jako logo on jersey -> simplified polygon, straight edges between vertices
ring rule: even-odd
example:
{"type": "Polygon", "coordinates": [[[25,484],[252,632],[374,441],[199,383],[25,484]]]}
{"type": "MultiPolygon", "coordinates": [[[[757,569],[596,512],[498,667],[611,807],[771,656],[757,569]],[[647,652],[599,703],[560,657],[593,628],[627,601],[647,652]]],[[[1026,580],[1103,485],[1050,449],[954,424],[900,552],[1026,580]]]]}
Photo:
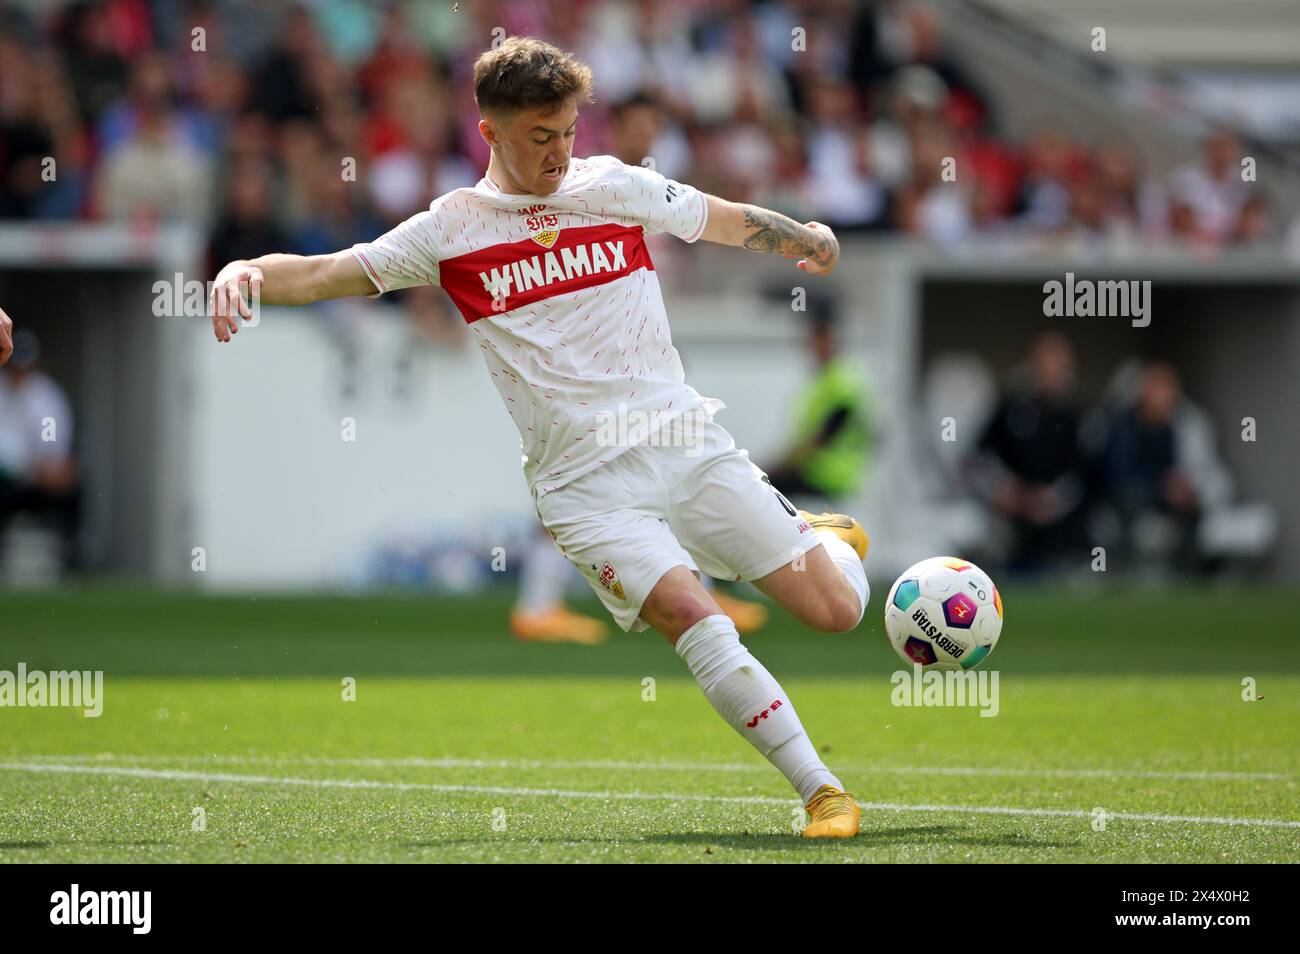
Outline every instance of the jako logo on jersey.
{"type": "Polygon", "coordinates": [[[557,229],[549,251],[537,252],[538,237],[500,244],[443,260],[440,264],[441,283],[468,323],[555,296],[614,281],[642,268],[653,271],[654,266],[644,242],[641,226],[606,225],[557,229]]]}
{"type": "Polygon", "coordinates": [[[769,714],[782,706],[782,701],[777,699],[767,708],[757,715],[750,721],[745,724],[749,728],[755,728],[760,719],[767,719],[769,714]]]}

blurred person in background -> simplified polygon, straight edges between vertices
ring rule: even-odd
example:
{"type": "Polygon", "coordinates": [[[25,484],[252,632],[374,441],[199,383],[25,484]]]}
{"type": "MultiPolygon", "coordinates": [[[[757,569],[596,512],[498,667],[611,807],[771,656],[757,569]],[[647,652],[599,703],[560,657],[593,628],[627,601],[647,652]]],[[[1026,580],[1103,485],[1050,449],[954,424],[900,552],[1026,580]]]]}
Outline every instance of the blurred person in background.
{"type": "Polygon", "coordinates": [[[1056,233],[1066,228],[1070,221],[1072,206],[1071,194],[1074,180],[1080,172],[1084,157],[1077,145],[1060,129],[1050,124],[1038,128],[1030,136],[1024,148],[1024,172],[1019,195],[1020,222],[1029,231],[1037,233],[1056,233]]]}
{"type": "Polygon", "coordinates": [[[1194,205],[1178,196],[1171,196],[1167,198],[1164,232],[1165,237],[1181,244],[1203,250],[1211,250],[1218,246],[1214,236],[1201,228],[1194,205]]]}
{"type": "Polygon", "coordinates": [[[685,78],[689,85],[690,104],[696,118],[703,123],[735,122],[745,124],[760,122],[766,118],[788,113],[791,109],[790,92],[783,77],[766,56],[755,21],[741,13],[729,12],[711,21],[717,37],[696,59],[685,78]]]}
{"type": "Polygon", "coordinates": [[[925,66],[941,78],[950,95],[977,104],[986,113],[986,98],[977,83],[948,52],[943,18],[937,9],[919,0],[904,0],[904,2],[880,4],[880,40],[887,57],[900,68],[909,64],[925,66]]]}
{"type": "Polygon", "coordinates": [[[684,174],[689,158],[689,146],[680,128],[669,114],[660,98],[651,90],[642,90],[615,104],[610,111],[609,134],[609,152],[629,164],[644,165],[647,158],[653,160],[655,170],[667,176],[684,174]]]}
{"type": "Polygon", "coordinates": [[[895,72],[887,86],[881,88],[878,108],[869,128],[873,167],[880,181],[890,189],[896,190],[906,185],[911,177],[914,160],[914,141],[920,128],[937,118],[948,98],[948,89],[938,74],[923,66],[907,66],[895,72]]]}
{"type": "Polygon", "coordinates": [[[1242,178],[1242,150],[1240,140],[1231,132],[1220,128],[1204,138],[1200,160],[1175,169],[1168,179],[1168,190],[1171,209],[1171,227],[1175,235],[1210,245],[1221,245],[1227,242],[1251,191],[1242,178]]]}
{"type": "MultiPolygon", "coordinates": [[[[279,178],[277,197],[281,210],[283,227],[293,234],[305,229],[309,220],[315,215],[315,186],[312,172],[320,162],[319,156],[326,149],[326,141],[319,126],[304,120],[293,120],[275,125],[275,133],[269,136],[267,144],[272,151],[279,178]]],[[[270,128],[270,122],[266,120],[264,128],[270,128]]]]}
{"type": "Polygon", "coordinates": [[[1138,374],[1135,395],[1112,415],[1104,446],[1103,473],[1105,502],[1119,519],[1121,553],[1189,568],[1197,564],[1196,528],[1206,508],[1226,503],[1231,495],[1231,480],[1214,447],[1212,423],[1185,396],[1178,374],[1170,364],[1151,361],[1138,374]]]}
{"type": "Polygon", "coordinates": [[[1113,208],[1107,182],[1095,161],[1095,157],[1089,156],[1080,166],[1069,182],[1069,220],[1056,238],[1062,239],[1070,253],[1092,256],[1102,254],[1106,247],[1132,235],[1123,222],[1112,219],[1113,208]]]}
{"type": "Polygon", "coordinates": [[[1042,334],[1031,343],[1024,367],[1018,370],[1015,382],[1002,398],[978,444],[979,451],[974,470],[977,491],[1009,522],[1013,538],[1010,567],[1020,571],[1036,571],[1083,557],[1085,508],[1090,486],[1090,466],[1080,438],[1081,414],[1075,396],[1075,357],[1070,343],[1058,333],[1042,334]]]}
{"type": "Polygon", "coordinates": [[[1099,147],[1095,155],[1096,172],[1099,178],[1102,192],[1102,215],[1107,231],[1112,235],[1126,239],[1157,235],[1163,230],[1158,227],[1157,218],[1160,214],[1159,186],[1146,178],[1143,159],[1138,147],[1129,141],[1109,139],[1099,147]]]}
{"type": "Polygon", "coordinates": [[[323,42],[310,11],[304,7],[294,7],[279,25],[273,44],[254,73],[252,88],[258,91],[253,107],[274,120],[311,119],[317,103],[311,91],[312,61],[323,54],[323,42]]]}
{"type": "Polygon", "coordinates": [[[1245,246],[1271,241],[1280,237],[1269,194],[1257,188],[1247,196],[1240,209],[1227,238],[1230,245],[1245,246]]]}
{"type": "Polygon", "coordinates": [[[65,55],[64,59],[80,114],[93,124],[108,106],[119,98],[127,88],[132,58],[145,52],[152,38],[147,5],[142,2],[112,4],[86,1],[71,4],[57,14],[53,22],[53,34],[65,55]]]}
{"type": "Polygon", "coordinates": [[[168,139],[181,141],[199,152],[209,153],[215,151],[218,143],[211,119],[207,113],[181,101],[177,93],[174,77],[177,71],[170,56],[160,52],[148,52],[132,65],[129,91],[126,95],[110,104],[98,121],[95,132],[97,148],[106,155],[131,142],[145,125],[155,123],[163,128],[168,139]]]}
{"type": "MultiPolygon", "coordinates": [[[[859,64],[855,62],[865,43],[875,43],[867,34],[858,32],[870,19],[863,16],[858,4],[834,2],[824,3],[813,0],[752,6],[750,15],[759,31],[764,52],[774,67],[784,72],[794,113],[805,113],[808,85],[819,77],[829,76],[846,81],[864,91],[871,87],[872,82],[859,80],[859,64]],[[802,49],[795,49],[793,41],[795,28],[801,29],[802,49]]],[[[786,122],[793,116],[774,117],[786,122]]],[[[870,72],[870,65],[864,65],[865,71],[870,72]]]]}
{"type": "Polygon", "coordinates": [[[468,163],[450,148],[451,127],[446,90],[422,74],[417,81],[386,87],[385,98],[395,120],[389,132],[391,143],[376,155],[367,179],[375,207],[388,224],[396,223],[425,208],[430,195],[439,195],[461,187],[471,187],[479,176],[468,163]]]}
{"type": "Polygon", "coordinates": [[[808,92],[809,124],[805,132],[808,153],[812,194],[817,218],[840,230],[872,227],[884,219],[887,207],[886,192],[875,177],[867,128],[858,91],[848,82],[823,75],[811,83],[808,92]]]}
{"type": "Polygon", "coordinates": [[[324,254],[333,249],[358,243],[381,231],[383,225],[370,202],[368,193],[342,177],[338,158],[319,154],[312,158],[305,169],[294,170],[294,174],[301,178],[301,185],[309,202],[304,219],[296,233],[293,244],[295,251],[302,255],[324,254]]]}
{"type": "MultiPolygon", "coordinates": [[[[651,90],[670,115],[681,116],[690,113],[696,71],[700,68],[702,53],[691,41],[696,25],[688,5],[657,0],[637,0],[631,3],[597,3],[581,0],[563,5],[559,33],[563,39],[580,47],[601,80],[602,96],[612,103],[626,100],[641,90],[651,90]]],[[[706,9],[694,15],[706,20],[714,14],[706,9]]]]}
{"type": "Polygon", "coordinates": [[[287,243],[286,235],[276,222],[273,195],[274,186],[272,170],[265,161],[247,159],[232,167],[227,183],[224,210],[210,237],[208,252],[209,267],[214,271],[224,262],[255,257],[282,247],[287,243]]]}
{"type": "Polygon", "coordinates": [[[742,201],[749,201],[770,181],[775,163],[774,150],[767,126],[773,117],[787,115],[790,109],[789,92],[781,77],[762,56],[757,32],[748,20],[736,17],[726,20],[723,45],[703,58],[693,72],[691,79],[695,86],[692,104],[695,119],[712,127],[715,134],[712,146],[720,174],[726,175],[729,191],[742,201]]]}
{"type": "Polygon", "coordinates": [[[57,58],[46,51],[31,51],[14,35],[0,35],[0,147],[0,218],[73,218],[79,213],[85,197],[90,142],[83,129],[76,105],[57,58]]]}
{"type": "Polygon", "coordinates": [[[97,208],[105,218],[136,222],[189,222],[204,225],[210,220],[212,201],[210,187],[212,162],[198,144],[202,137],[173,102],[168,63],[160,53],[142,58],[133,73],[130,103],[106,115],[106,130],[111,130],[106,156],[101,165],[95,188],[97,208]]]}
{"type": "Polygon", "coordinates": [[[815,187],[810,167],[807,147],[797,125],[793,122],[779,123],[773,128],[774,150],[774,164],[770,181],[756,192],[755,200],[758,204],[775,207],[789,208],[792,215],[806,219],[815,218],[815,187]]]}
{"type": "Polygon", "coordinates": [[[403,85],[421,74],[428,75],[437,60],[424,38],[414,32],[409,9],[395,3],[385,11],[379,34],[365,61],[359,68],[358,79],[367,102],[371,105],[372,112],[377,109],[391,87],[403,85]]]}
{"type": "Polygon", "coordinates": [[[50,523],[60,537],[64,567],[76,566],[76,537],[78,526],[78,493],[76,467],[72,451],[73,415],[62,387],[39,368],[41,343],[34,333],[22,328],[13,334],[13,351],[9,363],[0,373],[0,544],[13,518],[21,513],[30,514],[50,523]]]}
{"type": "Polygon", "coordinates": [[[957,182],[945,181],[941,178],[946,159],[957,155],[958,143],[955,131],[944,118],[934,117],[923,121],[914,131],[911,138],[912,178],[897,194],[893,211],[897,226],[908,234],[942,246],[962,243],[970,238],[974,227],[973,190],[964,178],[959,177],[957,182]]]}
{"type": "Polygon", "coordinates": [[[853,366],[840,352],[836,338],[836,304],[830,296],[816,295],[810,302],[806,343],[813,365],[813,374],[794,400],[794,424],[791,447],[769,473],[770,480],[805,510],[836,510],[861,489],[870,467],[871,413],[866,386],[853,366]]]}
{"type": "Polygon", "coordinates": [[[616,104],[611,111],[610,135],[611,133],[610,152],[629,164],[642,165],[647,157],[651,157],[655,143],[664,124],[663,114],[655,98],[645,91],[639,91],[626,99],[616,104]]]}

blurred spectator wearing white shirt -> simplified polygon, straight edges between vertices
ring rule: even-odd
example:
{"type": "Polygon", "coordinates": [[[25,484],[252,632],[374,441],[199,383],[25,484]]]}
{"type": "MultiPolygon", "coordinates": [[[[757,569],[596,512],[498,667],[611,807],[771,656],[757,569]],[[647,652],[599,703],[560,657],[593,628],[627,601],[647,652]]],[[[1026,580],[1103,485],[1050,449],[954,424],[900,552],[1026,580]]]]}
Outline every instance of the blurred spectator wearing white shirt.
{"type": "Polygon", "coordinates": [[[20,513],[30,513],[50,520],[62,536],[64,565],[73,563],[77,515],[77,476],[72,450],[73,416],[63,389],[50,377],[37,369],[41,343],[31,331],[21,330],[14,333],[14,351],[10,362],[0,373],[0,542],[12,518],[20,513]]]}
{"type": "Polygon", "coordinates": [[[626,99],[613,105],[610,115],[608,151],[630,165],[643,165],[648,157],[653,160],[653,168],[670,179],[682,178],[689,172],[690,146],[678,125],[670,119],[656,95],[649,91],[638,91],[626,99]]]}
{"type": "Polygon", "coordinates": [[[1242,150],[1239,140],[1230,132],[1221,130],[1211,134],[1203,143],[1201,161],[1175,169],[1169,179],[1169,190],[1174,230],[1186,237],[1214,244],[1222,244],[1231,237],[1248,196],[1248,187],[1242,178],[1242,150]]]}
{"type": "Polygon", "coordinates": [[[808,103],[811,120],[808,127],[807,142],[812,185],[819,221],[844,229],[872,225],[882,218],[886,210],[886,193],[873,174],[867,129],[861,120],[858,94],[849,83],[829,77],[822,77],[808,85],[808,103]]]}

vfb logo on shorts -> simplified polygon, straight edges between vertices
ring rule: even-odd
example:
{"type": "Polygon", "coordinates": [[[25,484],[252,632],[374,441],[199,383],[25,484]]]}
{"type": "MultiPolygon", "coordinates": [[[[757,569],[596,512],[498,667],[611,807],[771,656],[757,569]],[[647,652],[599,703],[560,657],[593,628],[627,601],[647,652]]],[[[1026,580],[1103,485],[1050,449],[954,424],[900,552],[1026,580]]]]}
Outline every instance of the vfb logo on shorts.
{"type": "Polygon", "coordinates": [[[617,573],[611,563],[606,560],[599,569],[592,565],[592,569],[597,572],[600,585],[611,592],[620,600],[625,599],[625,592],[617,573]]]}

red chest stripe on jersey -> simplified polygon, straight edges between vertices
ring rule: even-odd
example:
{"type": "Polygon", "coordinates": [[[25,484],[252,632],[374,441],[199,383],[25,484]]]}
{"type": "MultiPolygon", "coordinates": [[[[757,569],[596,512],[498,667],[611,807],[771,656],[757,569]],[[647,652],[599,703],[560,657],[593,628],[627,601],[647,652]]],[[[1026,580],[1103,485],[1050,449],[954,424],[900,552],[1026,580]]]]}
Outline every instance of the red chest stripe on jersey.
{"type": "Polygon", "coordinates": [[[547,250],[531,239],[499,244],[440,261],[440,282],[468,323],[565,293],[613,281],[642,268],[653,270],[654,266],[644,241],[642,226],[603,225],[562,229],[554,245],[547,250]],[[494,297],[502,299],[494,310],[494,297]]]}

